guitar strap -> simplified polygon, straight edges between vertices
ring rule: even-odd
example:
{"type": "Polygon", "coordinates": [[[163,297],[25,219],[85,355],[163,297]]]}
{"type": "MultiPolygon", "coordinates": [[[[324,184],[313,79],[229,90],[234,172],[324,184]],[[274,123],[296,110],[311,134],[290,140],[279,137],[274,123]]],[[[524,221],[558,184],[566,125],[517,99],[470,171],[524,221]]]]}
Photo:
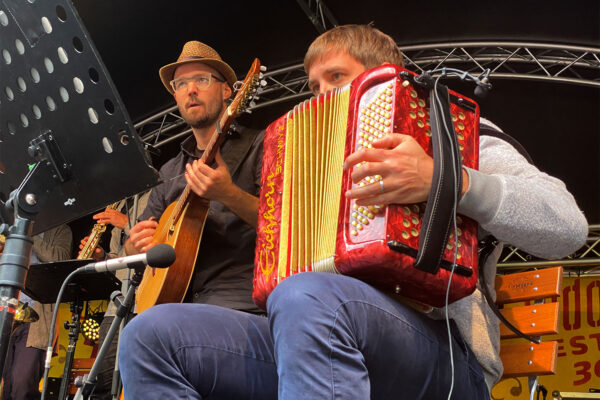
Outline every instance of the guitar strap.
{"type": "Polygon", "coordinates": [[[232,133],[228,133],[229,137],[225,140],[221,150],[221,155],[226,163],[232,177],[234,176],[248,153],[254,142],[256,137],[261,131],[259,130],[242,127],[238,125],[231,128],[236,130],[232,133]]]}

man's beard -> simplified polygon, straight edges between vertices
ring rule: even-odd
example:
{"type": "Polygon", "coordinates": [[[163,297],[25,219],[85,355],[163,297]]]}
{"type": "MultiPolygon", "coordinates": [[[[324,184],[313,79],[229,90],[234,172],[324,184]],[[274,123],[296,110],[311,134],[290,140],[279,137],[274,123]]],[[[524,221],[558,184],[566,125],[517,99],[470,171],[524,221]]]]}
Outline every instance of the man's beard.
{"type": "Polygon", "coordinates": [[[219,117],[223,109],[222,102],[217,102],[215,109],[209,109],[206,103],[203,103],[206,111],[200,116],[195,118],[190,116],[185,113],[181,113],[184,120],[190,126],[195,129],[201,129],[209,127],[215,124],[219,117]]]}

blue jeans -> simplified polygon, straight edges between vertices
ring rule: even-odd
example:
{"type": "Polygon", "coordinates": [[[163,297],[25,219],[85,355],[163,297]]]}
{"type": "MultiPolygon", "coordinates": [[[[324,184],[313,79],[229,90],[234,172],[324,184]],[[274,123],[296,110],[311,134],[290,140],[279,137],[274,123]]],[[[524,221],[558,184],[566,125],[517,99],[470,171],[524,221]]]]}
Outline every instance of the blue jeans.
{"type": "MultiPolygon", "coordinates": [[[[333,274],[303,273],[286,279],[273,291],[268,302],[268,318],[209,305],[189,304],[169,304],[153,307],[132,320],[123,332],[119,354],[120,366],[127,400],[176,399],[361,399],[381,399],[434,400],[447,398],[451,380],[448,340],[444,321],[435,321],[353,278],[333,274]]],[[[455,373],[452,399],[489,399],[489,393],[479,364],[453,324],[452,340],[455,373]]]]}

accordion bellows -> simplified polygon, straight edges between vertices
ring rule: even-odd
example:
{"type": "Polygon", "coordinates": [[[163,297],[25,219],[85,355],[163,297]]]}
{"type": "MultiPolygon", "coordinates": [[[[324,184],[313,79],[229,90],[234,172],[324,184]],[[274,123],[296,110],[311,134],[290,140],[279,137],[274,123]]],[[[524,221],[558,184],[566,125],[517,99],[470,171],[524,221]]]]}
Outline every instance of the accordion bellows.
{"type": "MultiPolygon", "coordinates": [[[[415,75],[400,67],[386,65],[364,72],[350,84],[305,101],[271,124],[265,132],[255,263],[253,299],[263,309],[269,294],[280,281],[296,273],[315,271],[338,273],[358,278],[381,289],[436,307],[443,306],[454,257],[458,266],[451,279],[450,303],[471,294],[477,282],[477,224],[466,216],[457,216],[457,232],[449,238],[443,257],[446,265],[433,274],[413,268],[425,203],[361,207],[343,194],[353,186],[349,172],[342,169],[344,159],[351,153],[392,132],[410,134],[431,156],[428,92],[408,78],[415,75]],[[407,250],[398,252],[389,246],[392,241],[407,250]]],[[[478,169],[478,136],[479,108],[470,100],[451,91],[451,112],[464,166],[478,169]]],[[[376,184],[381,177],[372,175],[358,184],[376,184]]]]}

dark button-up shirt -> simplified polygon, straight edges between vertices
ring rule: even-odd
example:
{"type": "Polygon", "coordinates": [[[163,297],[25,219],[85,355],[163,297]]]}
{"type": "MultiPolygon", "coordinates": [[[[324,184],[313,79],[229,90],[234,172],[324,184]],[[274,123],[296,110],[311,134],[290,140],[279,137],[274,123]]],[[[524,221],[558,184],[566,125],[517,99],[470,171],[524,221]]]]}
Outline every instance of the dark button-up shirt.
{"type": "MultiPolygon", "coordinates": [[[[211,304],[246,311],[258,313],[262,312],[254,303],[251,298],[256,230],[241,219],[220,202],[210,200],[210,207],[205,225],[194,273],[185,301],[190,302],[211,304]]],[[[263,133],[242,128],[239,136],[227,139],[221,147],[221,154],[228,166],[233,182],[243,190],[255,196],[259,196],[262,158],[263,133]]],[[[146,208],[139,219],[144,220],[153,216],[159,219],[168,205],[177,200],[187,184],[183,175],[186,164],[201,157],[203,151],[197,150],[195,138],[191,137],[182,142],[180,154],[168,161],[160,170],[160,177],[163,183],[153,188],[146,208]]]]}

